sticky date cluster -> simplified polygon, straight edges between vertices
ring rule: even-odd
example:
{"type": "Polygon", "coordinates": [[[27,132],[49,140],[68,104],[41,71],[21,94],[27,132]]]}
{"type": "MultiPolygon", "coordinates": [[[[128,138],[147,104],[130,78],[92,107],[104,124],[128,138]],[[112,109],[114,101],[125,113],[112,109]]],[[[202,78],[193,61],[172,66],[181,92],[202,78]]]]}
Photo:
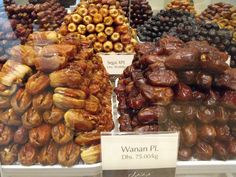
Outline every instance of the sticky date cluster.
{"type": "Polygon", "coordinates": [[[192,157],[202,160],[208,160],[214,158],[224,160],[236,157],[236,121],[235,117],[236,111],[236,87],[235,83],[236,75],[236,70],[229,67],[226,63],[228,57],[226,53],[220,51],[216,48],[211,46],[206,42],[191,41],[186,43],[174,37],[168,36],[161,39],[157,44],[149,43],[140,44],[136,48],[137,53],[134,58],[132,65],[126,68],[119,79],[118,84],[115,90],[119,103],[118,108],[119,114],[120,131],[180,131],[180,137],[179,160],[188,160],[192,157]]]}
{"type": "Polygon", "coordinates": [[[31,33],[29,37],[33,42],[26,45],[19,45],[12,47],[9,51],[11,60],[7,60],[0,71],[0,110],[1,114],[0,119],[0,160],[1,164],[8,165],[18,162],[23,165],[28,166],[36,164],[49,165],[59,164],[63,166],[72,166],[76,164],[81,160],[87,164],[92,164],[100,161],[100,132],[111,131],[113,127],[111,104],[112,87],[109,82],[109,78],[100,58],[89,46],[87,42],[82,42],[76,45],[71,44],[70,39],[59,40],[56,32],[55,31],[31,33]]]}

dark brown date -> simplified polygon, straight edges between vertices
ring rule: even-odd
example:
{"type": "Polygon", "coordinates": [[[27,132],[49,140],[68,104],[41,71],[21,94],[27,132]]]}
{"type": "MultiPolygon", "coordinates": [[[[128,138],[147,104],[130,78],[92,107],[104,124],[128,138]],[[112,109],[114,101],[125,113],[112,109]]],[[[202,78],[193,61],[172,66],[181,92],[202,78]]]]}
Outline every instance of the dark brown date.
{"type": "Polygon", "coordinates": [[[215,121],[215,110],[212,108],[211,108],[204,106],[200,106],[197,112],[197,115],[196,116],[198,120],[202,123],[213,123],[211,122],[215,121]]]}
{"type": "Polygon", "coordinates": [[[214,106],[218,104],[216,103],[218,103],[220,98],[219,93],[212,90],[210,90],[205,100],[205,104],[209,106],[214,106]]]}
{"type": "Polygon", "coordinates": [[[195,71],[189,70],[191,71],[187,71],[179,72],[178,76],[179,76],[180,81],[185,83],[186,84],[191,84],[189,85],[196,84],[196,77],[197,73],[195,71]]]}
{"type": "Polygon", "coordinates": [[[196,124],[194,122],[191,122],[187,123],[182,126],[181,133],[181,140],[183,144],[187,147],[191,147],[195,145],[197,141],[197,136],[198,136],[196,124]]]}
{"type": "Polygon", "coordinates": [[[227,160],[229,157],[229,155],[225,145],[222,143],[218,141],[215,141],[212,146],[213,146],[214,154],[216,159],[223,160],[227,160]]]}
{"type": "Polygon", "coordinates": [[[127,104],[130,108],[135,109],[140,109],[144,106],[145,102],[145,98],[139,93],[137,96],[133,97],[129,97],[127,100],[127,104]]]}
{"type": "Polygon", "coordinates": [[[229,111],[227,111],[224,107],[220,106],[218,108],[217,106],[216,112],[215,116],[216,114],[216,121],[221,124],[226,124],[228,122],[230,114],[229,111]]]}
{"type": "Polygon", "coordinates": [[[201,87],[202,88],[207,89],[211,88],[212,83],[213,79],[211,75],[205,73],[199,72],[196,77],[197,85],[201,87]]]}
{"type": "Polygon", "coordinates": [[[27,129],[23,127],[19,127],[15,133],[14,136],[14,143],[21,144],[25,144],[28,140],[28,131],[27,129]]]}
{"type": "Polygon", "coordinates": [[[213,156],[213,150],[212,146],[207,143],[203,142],[204,141],[199,141],[194,148],[194,157],[198,159],[199,160],[210,160],[213,156]]]}
{"type": "Polygon", "coordinates": [[[167,116],[167,111],[164,107],[158,106],[155,106],[151,107],[145,108],[139,111],[138,115],[138,119],[142,124],[146,124],[155,123],[162,124],[166,122],[167,118],[168,114],[167,116]]]}
{"type": "Polygon", "coordinates": [[[192,92],[191,88],[187,85],[183,83],[179,83],[177,86],[175,95],[175,99],[179,101],[191,101],[193,98],[192,92]]]}
{"type": "Polygon", "coordinates": [[[145,84],[144,84],[140,87],[142,95],[146,98],[152,102],[158,103],[160,105],[166,105],[170,103],[173,99],[174,94],[172,89],[168,87],[155,87],[145,84]]]}
{"type": "Polygon", "coordinates": [[[157,132],[159,130],[159,126],[154,124],[152,125],[138,126],[134,128],[134,132],[157,132]]]}
{"type": "Polygon", "coordinates": [[[229,142],[228,149],[227,149],[229,153],[232,158],[235,157],[236,157],[236,139],[234,139],[229,142]]]}
{"type": "Polygon", "coordinates": [[[184,110],[183,105],[177,104],[172,104],[169,109],[170,118],[174,119],[180,122],[182,122],[184,118],[184,110]]]}
{"type": "Polygon", "coordinates": [[[165,64],[167,67],[168,68],[175,70],[184,70],[189,69],[187,70],[196,69],[199,65],[200,61],[199,60],[200,56],[200,52],[196,49],[192,48],[183,48],[176,51],[176,52],[172,54],[166,59],[165,64]]]}
{"type": "Polygon", "coordinates": [[[236,109],[236,91],[226,91],[222,97],[221,100],[224,105],[230,108],[235,109],[236,109]]]}
{"type": "Polygon", "coordinates": [[[236,90],[236,69],[234,68],[229,68],[231,69],[227,69],[224,73],[225,74],[220,75],[220,76],[215,78],[215,81],[218,86],[223,86],[233,90],[236,90]]]}
{"type": "Polygon", "coordinates": [[[191,159],[192,155],[192,149],[187,147],[181,147],[178,152],[178,159],[182,161],[187,161],[191,159]]]}
{"type": "Polygon", "coordinates": [[[198,129],[198,134],[200,138],[201,139],[206,142],[209,143],[211,143],[215,141],[216,136],[216,132],[214,126],[209,124],[202,124],[198,129]]]}
{"type": "Polygon", "coordinates": [[[203,102],[206,98],[206,95],[203,93],[199,91],[194,91],[192,92],[193,96],[193,100],[198,103],[199,103],[203,102]]]}
{"type": "Polygon", "coordinates": [[[230,139],[230,129],[228,125],[216,125],[215,129],[216,131],[216,137],[218,140],[228,142],[230,139]]]}
{"type": "Polygon", "coordinates": [[[118,120],[120,125],[120,130],[123,131],[128,131],[126,132],[132,131],[131,120],[129,115],[128,114],[124,114],[120,116],[118,120]]]}
{"type": "Polygon", "coordinates": [[[147,76],[148,80],[151,84],[151,85],[156,86],[173,86],[177,84],[178,83],[178,79],[176,73],[170,70],[160,70],[158,71],[152,72],[147,76]]]}

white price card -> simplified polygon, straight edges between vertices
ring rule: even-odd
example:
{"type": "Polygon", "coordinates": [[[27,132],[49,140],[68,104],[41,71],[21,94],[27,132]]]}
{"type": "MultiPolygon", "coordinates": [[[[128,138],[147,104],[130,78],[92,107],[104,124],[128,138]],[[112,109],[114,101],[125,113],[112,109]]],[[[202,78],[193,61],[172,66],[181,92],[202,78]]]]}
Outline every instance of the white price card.
{"type": "Polygon", "coordinates": [[[175,170],[177,162],[178,147],[179,141],[179,133],[164,133],[150,134],[152,133],[141,134],[127,133],[129,134],[121,133],[113,133],[109,134],[105,133],[107,134],[102,134],[101,140],[102,150],[102,159],[103,177],[147,177],[154,177],[158,176],[162,177],[162,173],[166,177],[175,177],[175,170]]]}
{"type": "Polygon", "coordinates": [[[111,75],[121,75],[126,67],[131,65],[133,60],[134,56],[133,54],[120,54],[113,53],[109,54],[98,54],[102,57],[103,63],[106,69],[110,76],[111,75]]]}

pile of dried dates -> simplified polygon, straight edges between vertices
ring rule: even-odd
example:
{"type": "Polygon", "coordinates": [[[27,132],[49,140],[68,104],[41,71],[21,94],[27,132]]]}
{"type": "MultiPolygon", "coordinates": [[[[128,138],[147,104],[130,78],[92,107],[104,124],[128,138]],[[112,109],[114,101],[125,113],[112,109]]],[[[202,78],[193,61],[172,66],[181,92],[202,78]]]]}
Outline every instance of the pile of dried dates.
{"type": "Polygon", "coordinates": [[[226,63],[228,55],[211,46],[206,42],[196,41],[192,41],[185,43],[177,38],[171,36],[167,36],[156,43],[144,43],[136,46],[136,52],[132,65],[126,68],[119,79],[118,84],[115,90],[119,103],[118,110],[120,114],[119,121],[121,131],[176,131],[180,132],[180,137],[179,160],[188,160],[193,157],[199,160],[209,160],[213,158],[224,160],[236,158],[236,87],[235,83],[236,79],[236,69],[230,68],[226,63]]]}
{"type": "Polygon", "coordinates": [[[23,165],[29,166],[39,163],[43,165],[49,165],[60,164],[64,166],[71,166],[76,164],[81,160],[87,164],[96,163],[100,161],[100,131],[111,131],[113,127],[111,108],[111,98],[112,88],[110,84],[108,75],[99,56],[94,54],[93,50],[86,41],[78,42],[65,39],[60,42],[56,32],[37,32],[30,35],[28,45],[18,45],[13,47],[8,51],[12,60],[7,60],[0,70],[0,110],[1,114],[0,121],[0,160],[1,164],[8,165],[18,162],[23,165]]]}
{"type": "Polygon", "coordinates": [[[168,34],[175,36],[186,42],[193,40],[206,41],[210,44],[222,51],[227,51],[231,58],[231,66],[234,67],[236,66],[236,42],[233,38],[233,32],[227,29],[222,29],[215,23],[211,23],[203,21],[199,21],[191,14],[187,12],[172,10],[164,10],[154,16],[149,20],[142,26],[138,28],[138,36],[141,41],[158,41],[163,35],[168,34]]]}
{"type": "Polygon", "coordinates": [[[181,10],[194,14],[196,14],[196,11],[193,4],[188,0],[172,0],[168,5],[167,3],[166,9],[170,9],[181,10]]]}
{"type": "Polygon", "coordinates": [[[145,21],[152,17],[153,11],[152,13],[152,9],[147,0],[131,0],[130,9],[130,13],[129,10],[129,1],[127,0],[121,0],[120,3],[122,7],[122,8],[125,12],[126,13],[126,17],[129,17],[130,14],[130,23],[132,27],[136,28],[141,25],[143,25],[145,21]]]}
{"type": "MultiPolygon", "coordinates": [[[[235,31],[236,25],[236,9],[233,5],[225,3],[220,2],[215,4],[210,4],[207,9],[206,9],[200,14],[199,18],[202,20],[212,21],[218,23],[221,28],[226,28],[235,31]]],[[[236,38],[236,32],[235,34],[235,40],[236,38]]]]}
{"type": "Polygon", "coordinates": [[[93,47],[96,52],[112,52],[110,51],[133,53],[134,51],[134,45],[136,44],[136,40],[133,37],[133,32],[130,28],[128,22],[127,24],[127,19],[124,15],[120,5],[114,0],[104,1],[94,0],[90,2],[81,2],[72,14],[68,15],[64,18],[64,22],[59,31],[63,36],[72,36],[76,39],[86,39],[94,42],[93,47]]]}
{"type": "Polygon", "coordinates": [[[47,1],[41,4],[36,4],[34,7],[34,12],[36,16],[36,24],[38,24],[39,31],[47,31],[54,30],[58,29],[61,25],[65,16],[67,13],[66,9],[60,4],[58,0],[47,0],[47,1]]]}

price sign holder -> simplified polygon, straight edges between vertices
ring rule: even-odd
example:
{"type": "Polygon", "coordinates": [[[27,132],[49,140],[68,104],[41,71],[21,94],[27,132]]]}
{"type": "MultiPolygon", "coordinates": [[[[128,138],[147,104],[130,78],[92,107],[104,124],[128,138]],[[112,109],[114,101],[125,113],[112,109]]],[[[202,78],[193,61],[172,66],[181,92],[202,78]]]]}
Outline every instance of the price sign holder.
{"type": "Polygon", "coordinates": [[[102,133],[101,139],[102,155],[102,161],[103,177],[174,177],[177,163],[177,159],[179,139],[179,134],[175,132],[156,133],[150,132],[152,133],[116,133],[113,132],[109,133],[102,133]]]}
{"type": "Polygon", "coordinates": [[[99,55],[102,57],[103,63],[106,69],[110,76],[111,75],[121,75],[126,67],[132,64],[133,58],[134,58],[134,54],[125,54],[109,53],[111,54],[100,53],[99,55]]]}

